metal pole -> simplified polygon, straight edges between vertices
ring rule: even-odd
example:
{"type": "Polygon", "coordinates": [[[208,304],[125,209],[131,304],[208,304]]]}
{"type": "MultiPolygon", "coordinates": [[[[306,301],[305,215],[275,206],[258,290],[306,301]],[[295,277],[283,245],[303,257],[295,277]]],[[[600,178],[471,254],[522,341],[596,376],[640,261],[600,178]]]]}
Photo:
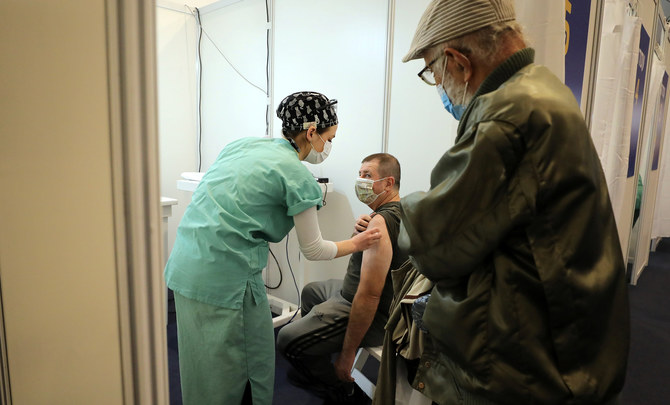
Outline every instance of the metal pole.
{"type": "Polygon", "coordinates": [[[592,124],[593,105],[595,97],[595,89],[596,85],[599,56],[603,14],[604,4],[604,0],[596,0],[595,13],[592,30],[591,53],[589,73],[587,78],[588,82],[587,90],[585,95],[586,99],[585,102],[584,115],[587,126],[590,132],[592,124]]]}
{"type": "Polygon", "coordinates": [[[275,20],[275,0],[270,0],[270,21],[268,29],[270,30],[270,44],[268,52],[269,52],[269,72],[268,95],[269,117],[268,116],[269,128],[269,136],[273,138],[274,118],[274,58],[275,36],[274,22],[275,20]]]}
{"type": "Polygon", "coordinates": [[[387,153],[388,151],[390,118],[391,96],[392,75],[393,61],[394,32],[395,14],[395,0],[389,0],[388,3],[387,29],[386,50],[385,75],[384,105],[383,122],[382,145],[382,152],[387,153]]]}

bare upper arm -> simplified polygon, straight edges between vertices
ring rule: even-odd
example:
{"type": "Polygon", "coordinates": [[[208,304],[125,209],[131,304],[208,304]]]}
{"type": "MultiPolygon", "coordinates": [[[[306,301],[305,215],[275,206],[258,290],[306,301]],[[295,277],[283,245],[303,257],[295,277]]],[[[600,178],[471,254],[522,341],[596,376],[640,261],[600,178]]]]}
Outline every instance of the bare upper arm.
{"type": "Polygon", "coordinates": [[[357,294],[365,294],[373,296],[381,296],[392,259],[393,253],[392,244],[389,236],[384,217],[380,215],[376,215],[372,217],[367,229],[376,228],[380,229],[381,237],[379,243],[368,249],[363,252],[360,276],[360,282],[358,287],[357,294]]]}

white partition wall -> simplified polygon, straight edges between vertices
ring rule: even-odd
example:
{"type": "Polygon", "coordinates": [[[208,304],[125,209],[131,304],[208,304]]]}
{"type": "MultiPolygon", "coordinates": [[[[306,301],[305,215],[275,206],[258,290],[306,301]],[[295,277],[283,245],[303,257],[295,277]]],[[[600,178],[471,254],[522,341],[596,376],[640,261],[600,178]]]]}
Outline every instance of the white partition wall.
{"type": "Polygon", "coordinates": [[[633,262],[631,283],[635,284],[648,263],[650,248],[656,245],[651,243],[653,234],[656,204],[661,204],[660,210],[664,205],[668,205],[668,201],[658,200],[656,196],[662,196],[663,186],[659,181],[662,176],[659,167],[663,160],[662,150],[663,140],[666,130],[668,77],[667,66],[667,57],[668,41],[666,19],[660,6],[655,20],[654,39],[654,53],[647,110],[645,121],[645,136],[641,142],[638,173],[643,186],[639,210],[639,219],[633,229],[630,246],[631,256],[628,260],[633,262]]]}
{"type": "Polygon", "coordinates": [[[564,53],[557,51],[565,47],[565,3],[558,1],[515,0],[517,19],[523,26],[526,34],[530,42],[530,46],[536,50],[536,63],[547,66],[556,76],[563,80],[565,72],[564,53]]]}
{"type": "Polygon", "coordinates": [[[152,3],[130,0],[44,1],[0,2],[0,34],[9,40],[0,43],[0,91],[2,95],[0,152],[0,274],[2,318],[0,328],[3,404],[29,405],[90,404],[106,405],[168,404],[167,349],[161,300],[160,225],[155,97],[154,18],[152,3]]]}
{"type": "MultiPolygon", "coordinates": [[[[200,16],[204,33],[202,39],[202,171],[206,170],[227,142],[245,136],[265,136],[265,93],[257,88],[266,89],[267,27],[273,28],[273,39],[270,43],[272,110],[284,96],[298,90],[316,90],[338,100],[339,128],[330,157],[321,165],[306,165],[316,176],[329,178],[332,183],[326,206],[318,214],[324,238],[340,241],[351,234],[354,219],[369,209],[355,198],[353,186],[362,157],[385,150],[399,158],[402,168],[401,195],[428,188],[430,172],[441,155],[454,144],[457,122],[444,110],[434,87],[425,85],[416,75],[423,66],[423,60],[402,63],[401,59],[407,51],[419,20],[430,0],[311,1],[301,0],[268,1],[271,10],[266,14],[265,0],[243,0],[200,16]],[[389,113],[386,134],[384,118],[387,106],[389,113]],[[387,76],[390,80],[389,95],[386,86],[387,76]],[[272,22],[266,23],[268,14],[272,22]]],[[[182,213],[189,201],[190,194],[174,188],[180,172],[195,170],[195,106],[179,111],[178,104],[194,103],[198,83],[194,82],[194,66],[194,46],[184,43],[197,37],[194,18],[178,11],[165,9],[159,12],[159,59],[170,67],[159,69],[161,81],[161,115],[164,110],[168,117],[161,116],[162,180],[163,194],[180,200],[170,226],[170,245],[182,213]],[[190,76],[179,85],[179,77],[190,76]],[[180,58],[167,53],[178,52],[180,58]],[[186,156],[181,162],[178,154],[186,156]]],[[[554,2],[548,7],[531,0],[516,0],[518,17],[537,52],[536,62],[546,65],[561,78],[563,73],[562,53],[552,49],[563,50],[565,9],[562,2],[554,2]]],[[[302,271],[302,282],[343,276],[348,258],[315,263],[302,260],[292,240],[289,247],[290,264],[302,271]]],[[[271,246],[284,272],[284,283],[291,284],[285,241],[271,246]]],[[[294,302],[297,297],[294,286],[276,295],[294,302]]],[[[270,285],[278,280],[276,265],[271,257],[269,263],[270,285]]],[[[271,111],[275,125],[272,136],[280,136],[279,122],[271,111]]]]}
{"type": "Polygon", "coordinates": [[[657,138],[660,141],[665,131],[665,118],[667,107],[668,74],[666,67],[655,54],[652,64],[647,113],[645,119],[645,135],[642,141],[640,154],[639,173],[640,178],[643,183],[643,190],[638,223],[634,226],[630,244],[633,257],[633,265],[631,277],[631,283],[635,285],[642,272],[647,265],[649,256],[654,207],[656,200],[659,176],[657,162],[654,158],[654,152],[657,138]]]}
{"type": "Polygon", "coordinates": [[[2,339],[6,346],[9,377],[6,394],[13,404],[58,404],[85,403],[96,397],[99,404],[123,404],[123,370],[116,269],[111,162],[109,102],[104,1],[92,1],[82,4],[66,1],[57,3],[47,2],[36,4],[0,2],[0,30],[4,37],[15,36],[13,41],[4,41],[0,47],[3,60],[0,87],[5,102],[0,117],[3,129],[0,138],[0,260],[4,329],[2,339]],[[45,52],[52,56],[45,62],[45,52]],[[90,17],[73,19],[74,15],[90,17]]]}
{"type": "Polygon", "coordinates": [[[430,0],[396,0],[394,31],[392,75],[388,152],[397,157],[401,165],[401,196],[412,192],[427,190],[430,186],[430,172],[437,161],[454,143],[458,123],[444,109],[434,86],[427,86],[416,74],[426,65],[423,59],[402,63],[401,60],[408,51],[419,20],[430,0]]]}
{"type": "Polygon", "coordinates": [[[670,127],[670,114],[666,114],[665,130],[662,139],[658,139],[659,143],[654,145],[654,150],[658,149],[659,160],[657,169],[658,173],[658,189],[654,209],[652,229],[651,235],[653,239],[665,237],[670,237],[670,160],[669,156],[670,146],[670,136],[666,133],[670,127]]]}
{"type": "Polygon", "coordinates": [[[160,158],[160,185],[161,195],[179,200],[179,204],[173,206],[172,218],[168,223],[168,254],[173,244],[177,226],[191,197],[191,193],[177,189],[177,180],[182,172],[193,172],[198,170],[196,99],[196,21],[184,5],[174,8],[156,7],[156,31],[158,106],[158,115],[160,158]]]}
{"type": "MultiPolygon", "coordinates": [[[[624,156],[627,156],[626,177],[623,183],[621,210],[614,213],[617,217],[617,223],[624,253],[635,250],[634,245],[631,245],[631,237],[638,180],[640,176],[640,162],[644,157],[644,145],[648,144],[649,132],[647,128],[653,124],[644,118],[648,115],[646,110],[654,108],[655,100],[651,100],[650,94],[654,86],[650,86],[652,74],[651,67],[654,57],[654,44],[656,40],[657,4],[654,0],[640,0],[635,3],[634,8],[642,24],[638,49],[639,53],[637,59],[631,129],[627,140],[628,148],[624,156]]],[[[626,257],[628,263],[632,265],[633,257],[626,257]]],[[[635,281],[630,273],[631,281],[635,281]]]]}
{"type": "MultiPolygon", "coordinates": [[[[666,111],[664,130],[654,143],[652,154],[652,170],[657,171],[658,181],[658,186],[655,200],[653,218],[651,237],[654,242],[653,247],[660,237],[670,237],[670,137],[667,133],[670,126],[669,122],[670,116],[666,111]]],[[[666,33],[663,45],[666,68],[670,57],[670,36],[666,33]]]]}
{"type": "Polygon", "coordinates": [[[201,43],[202,82],[195,85],[200,87],[202,115],[201,119],[202,159],[201,169],[203,173],[215,160],[219,153],[228,142],[245,137],[265,137],[266,128],[267,80],[266,76],[267,38],[267,22],[265,0],[244,0],[201,15],[203,33],[201,43]]]}
{"type": "MultiPolygon", "coordinates": [[[[357,0],[323,1],[283,0],[275,2],[275,32],[274,103],[275,107],[286,95],[296,91],[315,90],[338,100],[338,129],[331,153],[324,163],[317,165],[305,164],[315,176],[328,178],[331,184],[326,206],[319,211],[319,222],[324,239],[341,240],[351,236],[354,219],[370,209],[357,199],[353,190],[361,160],[367,155],[381,151],[384,105],[384,74],[386,55],[387,0],[370,0],[362,2],[357,0]]],[[[348,261],[348,256],[325,262],[309,262],[302,258],[302,283],[318,280],[343,277],[348,261]]],[[[293,249],[288,249],[295,270],[298,259],[297,240],[293,238],[293,249]]],[[[276,124],[273,136],[280,136],[280,123],[273,112],[276,124]]]]}

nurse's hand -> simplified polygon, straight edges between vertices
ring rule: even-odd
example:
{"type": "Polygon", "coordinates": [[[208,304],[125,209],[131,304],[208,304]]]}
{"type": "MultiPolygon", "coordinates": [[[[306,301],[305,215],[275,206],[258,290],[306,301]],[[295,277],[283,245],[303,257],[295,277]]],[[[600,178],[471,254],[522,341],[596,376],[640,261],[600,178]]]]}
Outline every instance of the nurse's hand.
{"type": "Polygon", "coordinates": [[[351,240],[355,247],[355,251],[360,251],[365,250],[373,246],[378,243],[381,237],[381,231],[377,228],[372,228],[364,231],[352,237],[351,240]]]}
{"type": "Polygon", "coordinates": [[[371,216],[366,214],[363,214],[357,219],[354,227],[354,231],[353,235],[356,235],[366,230],[370,220],[371,220],[371,216]]]}

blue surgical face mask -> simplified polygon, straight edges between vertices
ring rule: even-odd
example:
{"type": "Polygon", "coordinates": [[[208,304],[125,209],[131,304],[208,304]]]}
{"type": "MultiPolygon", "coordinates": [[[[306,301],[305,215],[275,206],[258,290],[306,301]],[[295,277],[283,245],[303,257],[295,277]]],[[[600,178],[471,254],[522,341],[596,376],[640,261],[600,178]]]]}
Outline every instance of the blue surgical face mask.
{"type": "MultiPolygon", "coordinates": [[[[453,104],[448,95],[441,82],[436,87],[445,109],[459,122],[467,106],[464,103],[465,95],[464,91],[463,97],[462,104],[453,104]]],[[[445,60],[444,68],[442,74],[442,81],[445,81],[446,70],[448,63],[448,55],[445,60]]],[[[465,92],[467,90],[467,81],[466,83],[465,92]]]]}
{"type": "Polygon", "coordinates": [[[449,98],[441,83],[436,86],[438,94],[439,94],[445,109],[457,120],[460,120],[466,108],[467,107],[463,104],[454,105],[449,98]]]}

